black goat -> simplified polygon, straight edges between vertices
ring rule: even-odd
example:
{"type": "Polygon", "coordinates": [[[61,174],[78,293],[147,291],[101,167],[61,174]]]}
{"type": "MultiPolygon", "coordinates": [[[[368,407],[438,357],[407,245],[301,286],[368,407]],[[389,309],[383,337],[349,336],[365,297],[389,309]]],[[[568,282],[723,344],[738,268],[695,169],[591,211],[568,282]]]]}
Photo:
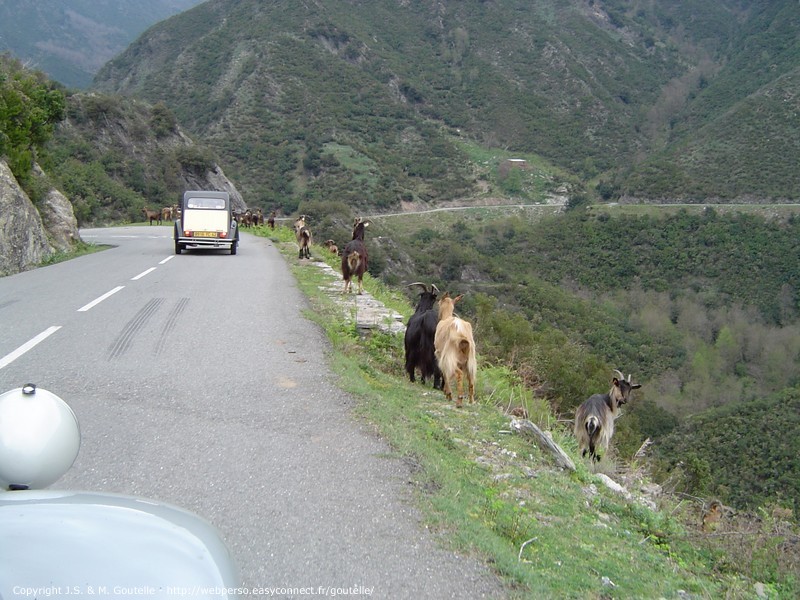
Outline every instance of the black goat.
{"type": "Polygon", "coordinates": [[[442,389],[443,385],[442,374],[434,354],[434,338],[438,321],[438,310],[433,308],[440,290],[432,283],[429,287],[421,282],[414,282],[407,287],[419,287],[423,290],[419,293],[419,300],[415,312],[408,321],[404,339],[405,351],[405,368],[411,382],[415,382],[415,372],[418,368],[424,385],[428,377],[433,378],[434,389],[442,389]]]}
{"type": "Polygon", "coordinates": [[[354,222],[354,226],[352,240],[346,245],[342,254],[341,268],[344,281],[344,288],[343,293],[348,293],[350,290],[352,277],[358,277],[358,294],[363,294],[363,285],[362,281],[364,273],[368,270],[368,255],[364,239],[364,230],[370,221],[363,221],[362,217],[357,217],[354,222]]]}

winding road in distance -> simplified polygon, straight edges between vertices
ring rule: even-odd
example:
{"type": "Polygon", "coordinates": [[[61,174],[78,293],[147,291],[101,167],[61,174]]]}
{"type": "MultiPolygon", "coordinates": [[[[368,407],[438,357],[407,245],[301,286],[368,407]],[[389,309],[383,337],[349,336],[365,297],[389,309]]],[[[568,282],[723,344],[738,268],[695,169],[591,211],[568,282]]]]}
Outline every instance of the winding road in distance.
{"type": "Polygon", "coordinates": [[[244,234],[236,257],[222,251],[190,251],[175,257],[169,225],[82,230],[84,241],[116,246],[112,249],[0,279],[0,393],[32,382],[61,396],[74,410],[81,425],[82,445],[74,467],[52,487],[132,494],[169,502],[199,514],[219,529],[240,567],[245,588],[283,589],[308,588],[321,597],[335,588],[355,589],[378,598],[502,598],[508,594],[491,570],[477,560],[446,551],[425,528],[412,505],[409,468],[370,429],[350,415],[354,400],[337,388],[325,358],[330,349],[322,331],[300,314],[308,307],[281,255],[269,240],[244,234]]]}

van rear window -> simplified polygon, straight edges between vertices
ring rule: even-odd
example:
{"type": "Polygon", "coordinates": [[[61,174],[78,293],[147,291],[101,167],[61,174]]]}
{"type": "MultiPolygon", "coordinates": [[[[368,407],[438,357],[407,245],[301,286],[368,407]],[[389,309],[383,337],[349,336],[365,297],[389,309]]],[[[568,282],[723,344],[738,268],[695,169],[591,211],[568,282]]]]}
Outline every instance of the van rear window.
{"type": "Polygon", "coordinates": [[[226,209],[225,200],[222,198],[195,198],[191,197],[186,202],[186,207],[189,209],[226,209]]]}

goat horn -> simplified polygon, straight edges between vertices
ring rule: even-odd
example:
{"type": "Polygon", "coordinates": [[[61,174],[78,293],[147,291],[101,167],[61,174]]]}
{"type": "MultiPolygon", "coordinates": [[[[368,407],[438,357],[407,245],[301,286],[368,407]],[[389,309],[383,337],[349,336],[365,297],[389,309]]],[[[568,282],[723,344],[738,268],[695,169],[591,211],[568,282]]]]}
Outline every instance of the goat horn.
{"type": "Polygon", "coordinates": [[[617,369],[614,370],[614,371],[619,377],[622,381],[625,381],[625,377],[623,373],[617,369]]]}
{"type": "Polygon", "coordinates": [[[431,284],[431,292],[438,296],[440,292],[436,285],[435,284],[431,284]]]}
{"type": "Polygon", "coordinates": [[[423,288],[426,292],[428,291],[427,286],[425,283],[421,282],[415,282],[408,284],[407,288],[408,287],[411,288],[417,286],[419,286],[423,288]]]}

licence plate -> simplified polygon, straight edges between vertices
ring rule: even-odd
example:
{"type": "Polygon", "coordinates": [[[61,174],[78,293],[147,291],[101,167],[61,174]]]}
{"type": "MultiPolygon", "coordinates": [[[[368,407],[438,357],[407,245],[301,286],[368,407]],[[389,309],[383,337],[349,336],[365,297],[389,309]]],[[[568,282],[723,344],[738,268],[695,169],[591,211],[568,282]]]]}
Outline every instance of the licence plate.
{"type": "Polygon", "coordinates": [[[218,233],[216,232],[204,231],[197,231],[193,233],[194,238],[195,237],[214,238],[218,237],[218,233]]]}

